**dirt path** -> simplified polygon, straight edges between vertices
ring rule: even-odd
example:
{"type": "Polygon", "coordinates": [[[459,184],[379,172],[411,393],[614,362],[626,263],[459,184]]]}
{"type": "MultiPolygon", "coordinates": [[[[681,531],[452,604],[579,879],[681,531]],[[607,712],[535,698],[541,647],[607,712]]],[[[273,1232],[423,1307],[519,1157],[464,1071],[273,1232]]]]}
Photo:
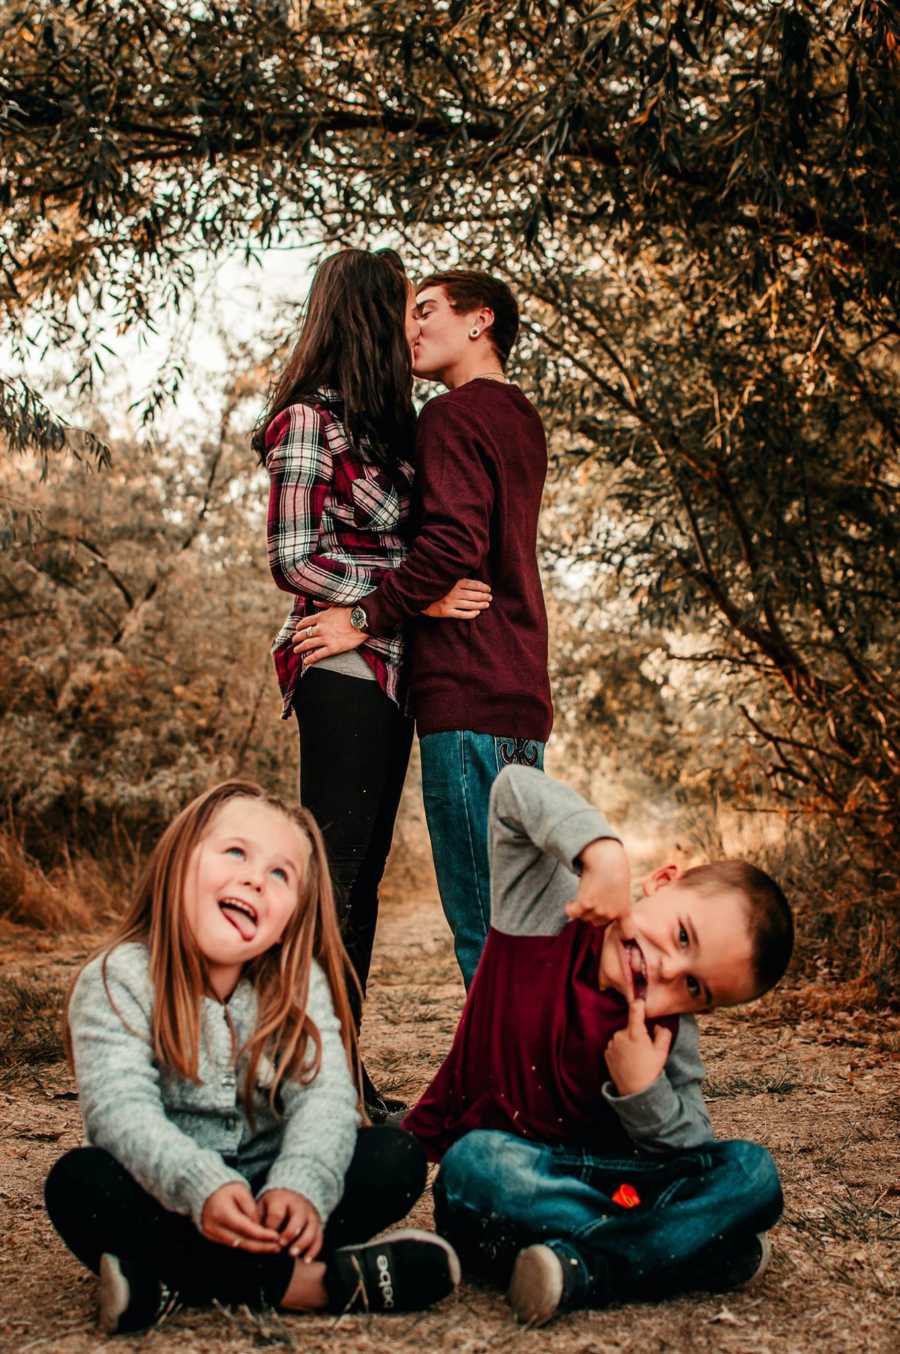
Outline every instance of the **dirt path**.
{"type": "MultiPolygon", "coordinates": [[[[109,1341],[109,1349],[228,1354],[264,1348],[352,1354],[382,1351],[478,1353],[509,1348],[525,1354],[577,1354],[727,1351],[734,1354],[835,1354],[900,1349],[900,1309],[896,1262],[900,1181],[895,1059],[900,1042],[897,1023],[850,1016],[826,1024],[786,1018],[772,999],[751,1014],[719,1013],[704,1020],[703,1039],[712,1116],[719,1135],[756,1137],[771,1148],[783,1174],[788,1211],[774,1234],[773,1264],[759,1286],[745,1293],[569,1316],[540,1332],[515,1327],[500,1295],[466,1286],[434,1312],[418,1318],[329,1320],[219,1311],[182,1313],[146,1337],[109,1341]]],[[[60,1062],[31,1067],[15,1058],[0,1075],[0,1202],[3,1218],[0,1348],[22,1354],[37,1349],[82,1354],[107,1346],[94,1326],[94,1283],[65,1252],[43,1215],[40,1186],[56,1155],[81,1139],[72,1081],[60,1062]]],[[[449,1043],[462,995],[440,911],[433,904],[393,903],[384,911],[364,1040],[371,1065],[385,1089],[413,1097],[421,1088],[449,1043]]],[[[10,931],[2,935],[5,980],[40,1058],[43,991],[63,986],[84,948],[10,931]]],[[[413,1213],[414,1222],[430,1226],[430,1202],[427,1195],[413,1213]]]]}

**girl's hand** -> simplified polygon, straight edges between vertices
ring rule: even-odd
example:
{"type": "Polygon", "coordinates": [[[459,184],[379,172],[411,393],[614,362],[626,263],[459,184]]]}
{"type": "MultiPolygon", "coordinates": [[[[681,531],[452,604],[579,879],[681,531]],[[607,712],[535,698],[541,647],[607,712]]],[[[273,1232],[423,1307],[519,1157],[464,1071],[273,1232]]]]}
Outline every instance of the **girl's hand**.
{"type": "Polygon", "coordinates": [[[314,1260],[321,1250],[323,1238],[323,1228],[320,1216],[314,1205],[303,1195],[288,1189],[278,1188],[264,1192],[258,1203],[260,1220],[279,1233],[282,1248],[288,1248],[291,1256],[295,1258],[301,1257],[308,1262],[314,1260]]]}
{"type": "Polygon", "coordinates": [[[304,617],[296,625],[292,646],[294,652],[301,655],[305,665],[310,666],[322,659],[359,648],[369,638],[368,634],[351,627],[349,618],[352,608],[327,606],[315,616],[304,617]]]}
{"type": "Polygon", "coordinates": [[[651,1037],[646,1025],[646,1007],[641,998],[629,1002],[628,1025],[614,1035],[607,1047],[604,1055],[607,1068],[620,1096],[636,1094],[648,1088],[664,1069],[672,1043],[672,1032],[664,1026],[658,1026],[651,1037]]]}
{"type": "Polygon", "coordinates": [[[258,1206],[247,1184],[231,1183],[218,1188],[206,1201],[201,1214],[201,1231],[206,1238],[221,1245],[238,1247],[256,1253],[278,1252],[283,1245],[277,1231],[260,1223],[258,1206]]]}
{"type": "Polygon", "coordinates": [[[429,605],[422,614],[436,618],[448,618],[472,620],[491,605],[492,595],[490,585],[474,579],[460,579],[444,597],[429,605]]]}

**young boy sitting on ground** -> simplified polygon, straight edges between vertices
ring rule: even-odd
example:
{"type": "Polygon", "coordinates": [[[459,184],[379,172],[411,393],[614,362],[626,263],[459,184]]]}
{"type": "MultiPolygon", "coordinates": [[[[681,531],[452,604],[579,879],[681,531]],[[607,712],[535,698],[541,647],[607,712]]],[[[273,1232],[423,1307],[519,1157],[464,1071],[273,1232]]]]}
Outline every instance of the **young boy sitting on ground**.
{"type": "Polygon", "coordinates": [[[692,1288],[724,1292],[761,1274],[769,1255],[764,1233],[780,1216],[783,1198],[775,1165],[766,1149],[746,1141],[715,1141],[700,1090],[703,1076],[694,1013],[753,1000],[775,984],[786,968],[794,941],[791,912],[779,887],[763,871],[733,859],[688,870],[664,865],[643,882],[644,896],[632,906],[625,850],[601,814],[570,789],[535,770],[514,765],[497,778],[491,800],[492,925],[450,1052],[422,1099],[402,1122],[442,1164],[434,1186],[436,1224],[473,1276],[509,1285],[509,1299],[518,1319],[540,1325],[561,1310],[669,1295],[692,1288]]]}

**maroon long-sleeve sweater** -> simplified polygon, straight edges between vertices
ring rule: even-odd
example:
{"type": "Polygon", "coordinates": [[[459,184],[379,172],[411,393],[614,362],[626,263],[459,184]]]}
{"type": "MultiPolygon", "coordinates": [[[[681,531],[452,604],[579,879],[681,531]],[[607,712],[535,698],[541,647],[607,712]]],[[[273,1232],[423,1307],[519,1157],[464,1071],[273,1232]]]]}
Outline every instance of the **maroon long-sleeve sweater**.
{"type": "Polygon", "coordinates": [[[476,732],[546,741],[553,721],[547,666],[547,621],[536,556],[538,515],[547,465],[546,441],[538,413],[517,386],[478,378],[431,400],[422,411],[417,432],[416,490],[418,497],[417,536],[408,556],[364,601],[370,634],[386,635],[413,618],[412,690],[419,734],[465,729],[476,732]],[[463,576],[481,579],[492,586],[493,604],[474,621],[436,620],[419,614],[463,576]]]}

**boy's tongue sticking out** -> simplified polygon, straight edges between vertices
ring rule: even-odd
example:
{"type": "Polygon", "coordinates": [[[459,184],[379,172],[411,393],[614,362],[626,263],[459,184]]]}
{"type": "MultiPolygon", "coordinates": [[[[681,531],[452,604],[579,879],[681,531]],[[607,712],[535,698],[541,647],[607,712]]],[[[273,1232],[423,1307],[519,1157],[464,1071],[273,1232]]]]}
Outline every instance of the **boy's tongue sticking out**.
{"type": "Polygon", "coordinates": [[[635,998],[643,998],[646,994],[648,983],[646,962],[641,949],[636,940],[630,940],[622,938],[621,942],[625,955],[625,962],[628,967],[627,971],[635,998]]]}

